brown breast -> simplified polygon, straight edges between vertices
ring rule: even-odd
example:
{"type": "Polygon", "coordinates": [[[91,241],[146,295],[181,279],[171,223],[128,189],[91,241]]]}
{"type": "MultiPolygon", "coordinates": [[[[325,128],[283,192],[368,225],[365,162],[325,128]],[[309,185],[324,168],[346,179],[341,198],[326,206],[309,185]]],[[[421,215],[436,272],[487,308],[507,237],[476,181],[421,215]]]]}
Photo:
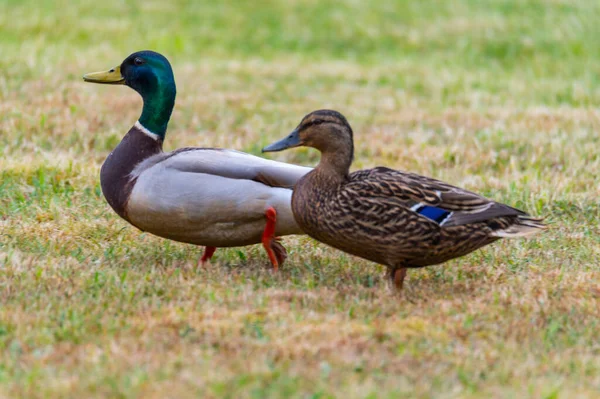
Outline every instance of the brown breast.
{"type": "Polygon", "coordinates": [[[102,166],[100,173],[100,179],[102,191],[108,203],[118,215],[131,223],[126,214],[126,205],[135,182],[131,179],[130,175],[137,164],[151,156],[156,154],[162,152],[162,140],[156,140],[143,133],[134,125],[125,136],[120,143],[109,155],[102,166]]]}

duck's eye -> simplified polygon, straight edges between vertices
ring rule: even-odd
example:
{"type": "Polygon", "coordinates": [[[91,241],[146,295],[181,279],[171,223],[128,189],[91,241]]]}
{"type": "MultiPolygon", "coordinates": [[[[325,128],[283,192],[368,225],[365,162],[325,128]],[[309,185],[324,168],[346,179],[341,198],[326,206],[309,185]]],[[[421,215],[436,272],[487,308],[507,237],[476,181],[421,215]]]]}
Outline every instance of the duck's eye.
{"type": "Polygon", "coordinates": [[[134,60],[134,64],[138,66],[143,65],[145,62],[142,58],[138,57],[137,56],[134,60]]]}

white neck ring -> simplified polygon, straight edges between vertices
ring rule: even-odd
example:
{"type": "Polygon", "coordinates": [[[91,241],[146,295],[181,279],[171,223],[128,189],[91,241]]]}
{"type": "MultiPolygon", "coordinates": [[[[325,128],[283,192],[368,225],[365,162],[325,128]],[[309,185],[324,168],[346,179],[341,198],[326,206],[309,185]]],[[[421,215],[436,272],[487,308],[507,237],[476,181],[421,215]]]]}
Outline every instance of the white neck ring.
{"type": "Polygon", "coordinates": [[[134,126],[143,133],[156,141],[158,141],[162,138],[159,135],[152,132],[141,124],[138,119],[135,124],[134,126]]]}

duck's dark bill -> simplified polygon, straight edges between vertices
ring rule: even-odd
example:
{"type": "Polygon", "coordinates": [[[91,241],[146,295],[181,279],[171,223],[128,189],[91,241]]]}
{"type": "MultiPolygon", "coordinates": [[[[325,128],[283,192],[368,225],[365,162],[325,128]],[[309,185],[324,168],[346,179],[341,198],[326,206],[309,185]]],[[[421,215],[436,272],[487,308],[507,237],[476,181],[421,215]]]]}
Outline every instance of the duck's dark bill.
{"type": "Polygon", "coordinates": [[[125,84],[125,78],[121,75],[120,66],[114,68],[107,71],[97,72],[85,74],[82,79],[87,82],[105,84],[125,84]]]}
{"type": "Polygon", "coordinates": [[[300,140],[299,134],[297,130],[292,131],[287,137],[272,144],[263,148],[261,152],[272,152],[281,151],[289,148],[296,147],[302,144],[300,140]]]}

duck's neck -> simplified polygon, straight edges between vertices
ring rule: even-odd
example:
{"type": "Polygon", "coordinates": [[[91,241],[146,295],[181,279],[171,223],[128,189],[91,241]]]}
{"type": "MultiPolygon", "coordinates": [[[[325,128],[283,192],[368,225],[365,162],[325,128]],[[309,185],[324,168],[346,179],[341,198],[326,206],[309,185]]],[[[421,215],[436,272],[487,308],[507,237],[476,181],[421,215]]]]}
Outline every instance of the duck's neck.
{"type": "MultiPolygon", "coordinates": [[[[338,157],[329,154],[323,151],[319,164],[310,172],[301,178],[297,183],[294,189],[292,197],[293,207],[299,209],[305,206],[311,207],[313,202],[319,202],[324,198],[334,195],[344,183],[347,179],[349,172],[349,166],[350,162],[346,161],[344,162],[338,157]]],[[[302,222],[297,220],[303,226],[307,221],[302,222]]]]}
{"type": "Polygon", "coordinates": [[[174,107],[176,94],[176,89],[174,81],[168,81],[163,83],[159,81],[158,87],[149,93],[141,92],[144,103],[142,113],[139,119],[139,123],[147,130],[160,137],[161,140],[164,140],[170,118],[174,107]]]}
{"type": "Polygon", "coordinates": [[[321,159],[315,170],[322,178],[327,180],[330,185],[338,185],[344,182],[349,173],[350,166],[352,161],[352,151],[340,148],[335,151],[322,151],[321,159]]]}
{"type": "Polygon", "coordinates": [[[331,200],[336,198],[340,189],[347,180],[349,165],[348,161],[342,162],[341,158],[331,155],[326,152],[322,152],[322,156],[319,164],[310,172],[301,178],[296,184],[292,194],[292,208],[295,220],[302,229],[314,238],[322,237],[318,233],[321,222],[320,220],[325,204],[331,203],[331,200]]]}

